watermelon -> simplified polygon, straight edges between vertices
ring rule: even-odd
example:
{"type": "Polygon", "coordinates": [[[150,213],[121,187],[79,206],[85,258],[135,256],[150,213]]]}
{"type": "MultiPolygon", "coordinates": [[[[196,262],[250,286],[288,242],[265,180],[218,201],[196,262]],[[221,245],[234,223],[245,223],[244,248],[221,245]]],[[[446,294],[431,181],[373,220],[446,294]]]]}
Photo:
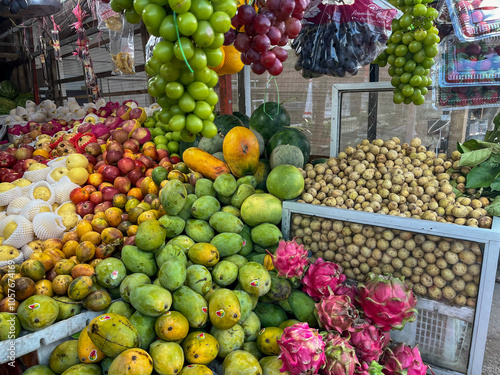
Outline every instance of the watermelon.
{"type": "Polygon", "coordinates": [[[293,145],[297,147],[302,151],[304,158],[304,162],[307,163],[310,155],[311,147],[309,139],[306,136],[303,130],[299,128],[289,127],[274,134],[269,141],[266,151],[269,158],[275,148],[280,145],[293,145]]]}
{"type": "Polygon", "coordinates": [[[318,164],[324,164],[328,162],[328,159],[324,158],[320,158],[312,160],[311,164],[314,166],[318,164]]]}
{"type": "Polygon", "coordinates": [[[12,100],[6,98],[0,97],[0,107],[2,110],[2,112],[7,112],[7,114],[9,113],[11,109],[13,109],[17,107],[15,102],[12,100]]]}
{"type": "Polygon", "coordinates": [[[25,107],[26,105],[26,101],[30,100],[33,101],[34,101],[34,96],[30,93],[20,93],[15,100],[14,100],[17,105],[18,106],[25,107]]]}
{"type": "Polygon", "coordinates": [[[274,102],[266,102],[259,106],[251,115],[249,128],[257,131],[262,135],[267,146],[270,139],[274,134],[282,130],[286,127],[290,126],[290,117],[286,109],[278,103],[274,102]]]}
{"type": "Polygon", "coordinates": [[[18,91],[16,87],[9,81],[5,80],[5,81],[0,82],[0,97],[3,97],[9,99],[13,99],[17,97],[18,95],[18,91]]]}
{"type": "Polygon", "coordinates": [[[233,116],[237,117],[243,122],[244,126],[248,128],[249,127],[250,119],[246,114],[239,112],[233,112],[233,116]]]}
{"type": "Polygon", "coordinates": [[[237,126],[245,126],[241,120],[237,117],[233,115],[219,115],[214,119],[213,123],[217,126],[218,132],[225,136],[231,129],[237,126]]]}

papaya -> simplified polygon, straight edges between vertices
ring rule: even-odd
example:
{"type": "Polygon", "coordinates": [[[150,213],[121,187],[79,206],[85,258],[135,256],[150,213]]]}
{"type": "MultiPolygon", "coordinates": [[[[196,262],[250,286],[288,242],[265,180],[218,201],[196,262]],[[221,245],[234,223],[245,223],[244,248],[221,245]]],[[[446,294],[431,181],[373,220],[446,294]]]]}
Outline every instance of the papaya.
{"type": "Polygon", "coordinates": [[[186,336],[186,337],[182,342],[182,346],[184,353],[185,359],[188,363],[197,364],[202,364],[207,365],[217,357],[220,345],[213,335],[200,331],[193,331],[186,336]]]}
{"type": "Polygon", "coordinates": [[[68,340],[56,346],[56,347],[52,352],[49,357],[49,366],[51,370],[58,374],[61,374],[72,366],[80,363],[79,355],[78,350],[78,340],[68,340]]]}
{"type": "Polygon", "coordinates": [[[179,374],[184,364],[184,353],[182,347],[178,344],[174,342],[169,342],[158,340],[151,344],[150,351],[153,362],[154,369],[158,374],[162,375],[179,374]]]}
{"type": "Polygon", "coordinates": [[[131,323],[136,329],[139,334],[140,340],[140,348],[144,350],[148,349],[150,344],[157,338],[154,327],[155,325],[156,317],[153,317],[142,314],[137,310],[129,319],[131,323]]]}
{"type": "Polygon", "coordinates": [[[202,296],[186,286],[182,286],[173,293],[172,304],[173,309],[179,312],[186,317],[189,322],[190,327],[195,328],[199,328],[204,326],[208,319],[208,305],[206,301],[202,296]]]}
{"type": "Polygon", "coordinates": [[[132,348],[140,346],[140,338],[138,332],[128,319],[122,316],[113,313],[109,313],[98,316],[91,321],[87,329],[90,338],[97,347],[108,356],[114,358],[123,351],[132,348]]]}
{"type": "Polygon", "coordinates": [[[154,327],[156,333],[159,338],[165,341],[178,341],[184,339],[187,335],[189,331],[189,323],[186,317],[177,311],[168,311],[156,319],[154,327]]]}
{"type": "Polygon", "coordinates": [[[224,358],[231,352],[235,350],[241,349],[244,343],[245,335],[243,329],[240,325],[237,324],[232,327],[228,329],[221,330],[214,326],[212,326],[210,333],[214,336],[219,343],[220,349],[219,347],[218,357],[224,358]]]}
{"type": "Polygon", "coordinates": [[[235,350],[228,354],[224,360],[222,366],[224,375],[262,375],[262,369],[256,357],[248,352],[243,350],[235,350]]]}
{"type": "Polygon", "coordinates": [[[133,349],[128,349],[119,354],[113,361],[110,366],[108,371],[108,375],[150,375],[153,371],[153,361],[149,354],[146,351],[139,348],[131,348],[133,349]]]}
{"type": "Polygon", "coordinates": [[[209,303],[209,316],[212,324],[219,329],[224,330],[233,327],[239,320],[241,316],[241,313],[239,301],[236,295],[230,289],[222,288],[217,290],[211,295],[209,303]]]}
{"type": "Polygon", "coordinates": [[[90,338],[88,334],[88,325],[80,333],[77,342],[77,348],[79,360],[83,363],[95,363],[99,362],[105,358],[106,356],[102,351],[97,348],[90,338]]]}
{"type": "Polygon", "coordinates": [[[57,318],[59,314],[59,307],[56,301],[50,297],[41,295],[34,295],[20,303],[19,307],[17,309],[17,316],[23,328],[29,331],[36,331],[44,328],[52,324],[57,318]]]}
{"type": "Polygon", "coordinates": [[[135,288],[130,295],[130,303],[135,309],[145,315],[153,317],[157,317],[169,310],[172,302],[172,297],[170,292],[163,287],[151,284],[144,284],[135,288]]]}
{"type": "Polygon", "coordinates": [[[224,157],[233,175],[239,178],[254,173],[259,162],[260,150],[258,139],[252,131],[246,127],[238,126],[229,131],[224,138],[223,145],[223,151],[224,157]]]}
{"type": "Polygon", "coordinates": [[[229,174],[230,170],[227,164],[206,152],[196,147],[190,147],[183,152],[182,157],[188,168],[196,172],[200,173],[204,176],[214,180],[219,176],[225,174],[229,174]]]}

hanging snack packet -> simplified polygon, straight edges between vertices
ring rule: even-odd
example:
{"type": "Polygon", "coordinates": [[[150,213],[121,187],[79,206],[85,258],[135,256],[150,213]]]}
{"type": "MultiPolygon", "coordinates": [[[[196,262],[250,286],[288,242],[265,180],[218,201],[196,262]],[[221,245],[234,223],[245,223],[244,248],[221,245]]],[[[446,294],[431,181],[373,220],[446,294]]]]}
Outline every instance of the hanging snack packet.
{"type": "Polygon", "coordinates": [[[302,29],[299,35],[291,44],[297,55],[297,62],[295,68],[302,71],[302,75],[306,78],[310,78],[327,75],[343,77],[347,74],[355,75],[361,67],[370,64],[386,47],[386,43],[391,34],[391,22],[396,17],[403,14],[384,0],[313,0],[306,11],[302,23],[302,29]]]}
{"type": "Polygon", "coordinates": [[[134,25],[125,21],[123,25],[123,29],[121,33],[113,34],[110,30],[110,45],[111,59],[114,66],[112,70],[112,75],[127,74],[135,74],[134,57],[134,25]]]}
{"type": "Polygon", "coordinates": [[[102,31],[107,29],[115,31],[121,31],[123,24],[123,18],[121,14],[114,11],[111,7],[109,3],[105,3],[101,1],[96,1],[96,11],[98,19],[98,29],[102,31]]]}

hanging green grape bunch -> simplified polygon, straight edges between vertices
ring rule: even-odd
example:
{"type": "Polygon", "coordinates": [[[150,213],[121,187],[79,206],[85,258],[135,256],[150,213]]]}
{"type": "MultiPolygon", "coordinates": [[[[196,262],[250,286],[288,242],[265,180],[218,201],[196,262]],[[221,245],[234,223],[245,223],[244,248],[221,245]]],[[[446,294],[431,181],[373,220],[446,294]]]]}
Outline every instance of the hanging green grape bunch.
{"type": "Polygon", "coordinates": [[[431,67],[435,64],[434,57],[438,56],[439,31],[434,25],[434,21],[438,16],[438,11],[434,8],[426,6],[433,0],[390,0],[391,4],[405,13],[400,18],[392,20],[392,34],[387,44],[387,49],[378,57],[376,62],[382,67],[389,65],[388,71],[390,76],[394,94],[393,100],[395,104],[409,104],[422,105],[425,101],[425,96],[428,91],[428,87],[432,85],[432,80],[429,76],[431,67]]]}

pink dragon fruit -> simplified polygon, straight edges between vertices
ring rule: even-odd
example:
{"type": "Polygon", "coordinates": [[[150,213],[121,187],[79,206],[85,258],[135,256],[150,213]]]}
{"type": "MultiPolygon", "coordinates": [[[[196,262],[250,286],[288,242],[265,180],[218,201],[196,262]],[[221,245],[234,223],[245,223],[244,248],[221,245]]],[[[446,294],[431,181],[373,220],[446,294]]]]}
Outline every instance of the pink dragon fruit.
{"type": "Polygon", "coordinates": [[[370,363],[373,361],[378,361],[384,350],[390,342],[390,336],[389,332],[385,332],[376,327],[366,320],[362,320],[354,325],[349,342],[355,347],[356,354],[360,362],[370,363]]]}
{"type": "Polygon", "coordinates": [[[323,297],[315,306],[314,312],[321,327],[328,331],[335,330],[342,334],[345,331],[352,331],[352,326],[355,320],[358,316],[358,313],[352,304],[350,298],[346,295],[333,295],[323,297]]]}
{"type": "Polygon", "coordinates": [[[416,305],[416,299],[413,293],[401,279],[390,276],[376,275],[373,273],[369,273],[365,284],[358,284],[359,292],[358,301],[366,317],[370,319],[374,325],[380,328],[384,331],[395,329],[401,330],[407,322],[415,321],[416,305]]]}
{"type": "Polygon", "coordinates": [[[301,279],[309,263],[308,256],[308,252],[303,246],[296,243],[295,238],[290,241],[280,241],[279,245],[274,254],[268,253],[272,256],[274,268],[278,271],[278,276],[290,279],[301,279]]]}
{"type": "Polygon", "coordinates": [[[383,367],[378,363],[374,361],[373,360],[369,366],[368,363],[364,362],[359,363],[355,370],[355,375],[383,375],[382,371],[383,367]]]}
{"type": "Polygon", "coordinates": [[[343,283],[347,277],[342,272],[342,267],[335,263],[331,262],[325,262],[322,258],[318,258],[314,263],[310,265],[302,281],[303,285],[303,291],[317,301],[323,297],[332,294],[338,285],[343,283]]]}
{"type": "Polygon", "coordinates": [[[356,308],[358,307],[357,298],[359,294],[359,290],[357,286],[355,285],[339,284],[332,292],[336,295],[346,295],[350,297],[351,301],[351,302],[356,308]]]}
{"type": "Polygon", "coordinates": [[[412,348],[403,343],[399,343],[394,347],[385,351],[380,362],[384,367],[382,371],[384,375],[425,375],[428,367],[424,365],[419,351],[417,347],[412,348]]]}
{"type": "Polygon", "coordinates": [[[307,323],[298,323],[284,329],[282,336],[277,341],[281,351],[278,357],[283,363],[283,367],[279,370],[282,372],[288,370],[291,375],[310,375],[317,374],[320,369],[325,363],[325,351],[324,353],[325,344],[317,329],[310,328],[307,323]]]}
{"type": "Polygon", "coordinates": [[[356,356],[354,348],[350,345],[347,338],[344,338],[337,334],[329,332],[324,337],[325,345],[326,365],[320,370],[320,374],[325,375],[354,375],[355,369],[358,364],[358,359],[356,356]]]}

